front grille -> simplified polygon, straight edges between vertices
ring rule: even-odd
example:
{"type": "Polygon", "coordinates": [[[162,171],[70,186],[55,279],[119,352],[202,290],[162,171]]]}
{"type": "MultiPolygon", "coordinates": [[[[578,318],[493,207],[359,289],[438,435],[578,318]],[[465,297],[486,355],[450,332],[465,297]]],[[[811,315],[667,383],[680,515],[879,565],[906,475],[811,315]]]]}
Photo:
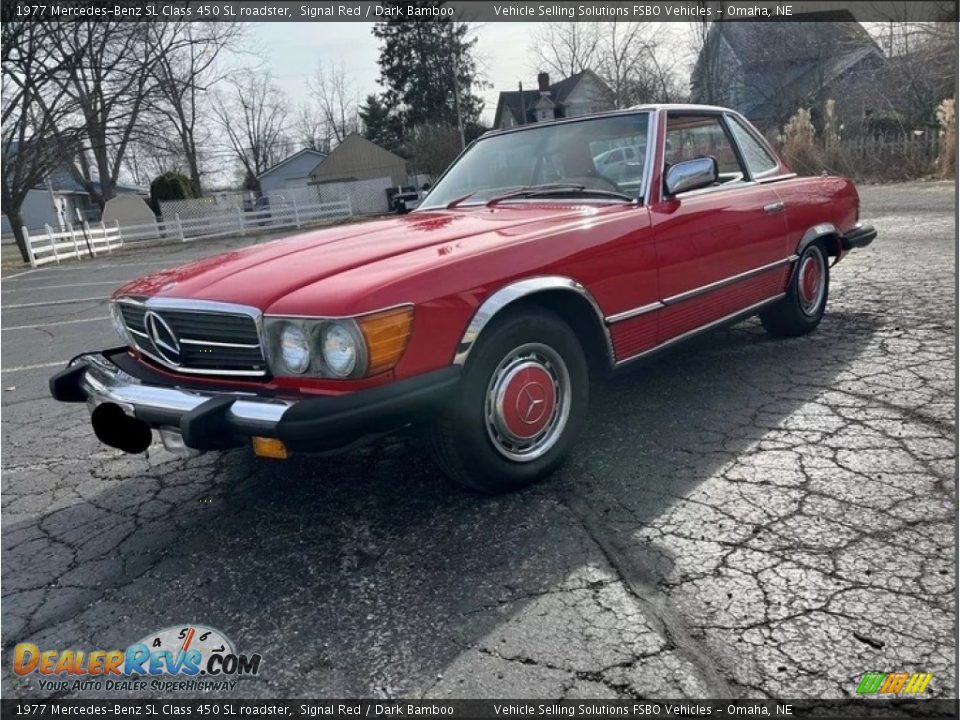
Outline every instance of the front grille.
{"type": "Polygon", "coordinates": [[[125,324],[139,349],[151,359],[177,371],[196,374],[220,374],[262,376],[267,372],[255,319],[250,314],[181,308],[151,307],[140,302],[122,301],[118,303],[125,324]],[[155,323],[162,345],[158,347],[147,326],[146,315],[149,310],[161,321],[155,323]],[[172,342],[166,333],[167,327],[177,342],[172,342]]]}

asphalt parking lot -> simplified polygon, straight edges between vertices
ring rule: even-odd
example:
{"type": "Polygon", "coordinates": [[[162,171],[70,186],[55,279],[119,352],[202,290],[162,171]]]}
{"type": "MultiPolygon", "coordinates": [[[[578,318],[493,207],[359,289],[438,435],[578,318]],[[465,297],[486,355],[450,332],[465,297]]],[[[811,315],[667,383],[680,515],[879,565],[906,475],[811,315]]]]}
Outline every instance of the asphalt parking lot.
{"type": "Polygon", "coordinates": [[[47,397],[47,377],[78,352],[115,344],[104,299],[122,281],[239,243],[164,246],[36,271],[6,270],[2,277],[2,640],[4,697],[43,697],[35,675],[20,679],[11,672],[10,649],[20,641],[46,648],[119,649],[157,629],[192,621],[221,629],[244,652],[262,654],[261,674],[238,682],[231,697],[848,697],[865,671],[933,672],[929,695],[956,698],[956,188],[951,183],[863,187],[863,217],[880,231],[874,245],[841,262],[832,276],[828,313],[816,334],[791,341],[768,338],[755,320],[704,336],[596,389],[589,428],[570,462],[550,481],[512,497],[482,498],[446,486],[417,439],[400,437],[335,458],[261,461],[246,449],[182,460],[155,445],[147,457],[125,455],[97,443],[82,405],[61,405],[47,397]]]}

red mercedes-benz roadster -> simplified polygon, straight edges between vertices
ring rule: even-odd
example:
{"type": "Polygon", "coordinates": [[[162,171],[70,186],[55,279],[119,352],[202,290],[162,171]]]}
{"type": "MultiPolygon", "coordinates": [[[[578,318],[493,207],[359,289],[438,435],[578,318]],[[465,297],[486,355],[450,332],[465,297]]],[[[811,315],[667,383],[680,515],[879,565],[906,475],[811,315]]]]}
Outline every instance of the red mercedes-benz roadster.
{"type": "Polygon", "coordinates": [[[474,490],[498,492],[523,486],[552,472],[570,450],[586,420],[590,375],[601,375],[710,328],[758,313],[768,332],[789,337],[811,332],[822,319],[829,291],[829,268],[853,248],[870,244],[877,232],[859,222],[859,197],[849,178],[795,176],[744,117],[724,108],[666,105],[539,123],[486,134],[466,148],[411,215],[319,230],[214,257],[132,281],[112,295],[112,316],[123,346],[79,356],[49,381],[56,400],[88,403],[98,439],[134,454],[148,448],[155,428],[168,449],[185,453],[251,444],[259,456],[325,452],[412,424],[426,427],[438,465],[455,481],[474,490]]]}

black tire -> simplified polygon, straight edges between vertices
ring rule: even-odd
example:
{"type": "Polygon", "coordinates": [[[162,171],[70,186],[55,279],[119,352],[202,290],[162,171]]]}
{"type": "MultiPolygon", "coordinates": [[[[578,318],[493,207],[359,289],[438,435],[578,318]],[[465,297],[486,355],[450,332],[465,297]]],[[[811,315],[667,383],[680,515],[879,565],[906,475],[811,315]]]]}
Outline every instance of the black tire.
{"type": "Polygon", "coordinates": [[[546,477],[560,465],[585,424],[589,392],[589,375],[586,357],[574,331],[558,316],[542,309],[528,308],[496,319],[482,334],[468,356],[462,382],[452,402],[431,427],[431,451],[438,465],[453,482],[470,490],[490,494],[514,491],[546,477]],[[530,437],[512,434],[514,429],[538,434],[530,437]]]}
{"type": "Polygon", "coordinates": [[[804,249],[797,261],[785,298],[779,302],[760,311],[759,316],[762,324],[766,331],[774,336],[794,337],[806,334],[814,330],[819,324],[824,313],[829,294],[829,264],[824,246],[820,243],[812,243],[804,249]],[[811,283],[811,272],[815,270],[818,276],[814,281],[816,288],[811,283]]]}

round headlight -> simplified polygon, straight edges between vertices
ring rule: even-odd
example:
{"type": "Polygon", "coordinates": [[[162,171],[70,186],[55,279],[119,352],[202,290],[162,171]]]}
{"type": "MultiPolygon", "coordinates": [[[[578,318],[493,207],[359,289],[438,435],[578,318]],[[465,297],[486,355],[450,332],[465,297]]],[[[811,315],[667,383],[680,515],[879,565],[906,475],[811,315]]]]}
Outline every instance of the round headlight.
{"type": "Polygon", "coordinates": [[[127,329],[118,303],[112,302],[110,305],[110,310],[111,318],[114,330],[123,342],[128,345],[132,345],[132,339],[127,329]]]}
{"type": "Polygon", "coordinates": [[[284,364],[292,373],[301,374],[308,369],[310,362],[310,351],[308,338],[301,328],[296,325],[288,323],[281,332],[280,339],[280,354],[284,364]]]}
{"type": "Polygon", "coordinates": [[[323,358],[329,372],[336,377],[348,377],[354,370],[357,363],[358,350],[356,337],[350,330],[341,324],[332,323],[326,326],[323,333],[322,350],[323,358]]]}

